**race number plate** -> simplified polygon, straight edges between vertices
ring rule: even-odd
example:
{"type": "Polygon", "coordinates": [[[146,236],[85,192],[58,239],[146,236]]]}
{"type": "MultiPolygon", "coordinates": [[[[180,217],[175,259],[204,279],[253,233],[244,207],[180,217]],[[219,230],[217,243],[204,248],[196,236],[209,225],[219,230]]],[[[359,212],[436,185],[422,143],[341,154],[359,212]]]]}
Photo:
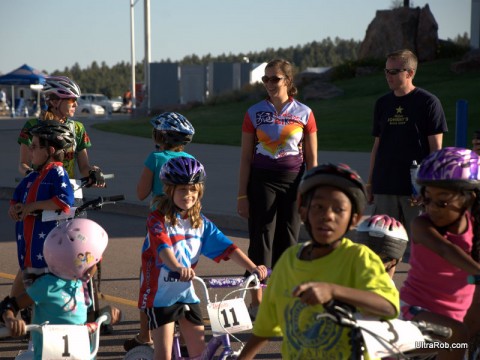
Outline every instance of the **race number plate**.
{"type": "Polygon", "coordinates": [[[90,359],[90,343],[87,326],[71,325],[48,325],[43,327],[42,326],[43,345],[42,360],[71,360],[76,359],[81,360],[90,359]]]}
{"type": "Polygon", "coordinates": [[[207,309],[211,324],[212,331],[214,336],[218,336],[225,333],[235,333],[252,329],[252,323],[245,302],[243,298],[237,298],[235,299],[231,299],[220,302],[211,303],[207,305],[207,309]]]}
{"type": "Polygon", "coordinates": [[[74,198],[77,199],[83,199],[83,190],[81,186],[81,181],[79,180],[74,179],[70,179],[70,182],[72,187],[74,191],[74,198]]]}
{"type": "Polygon", "coordinates": [[[362,328],[361,332],[370,358],[382,358],[388,356],[392,356],[399,353],[415,349],[417,343],[424,341],[424,337],[418,328],[409,322],[396,319],[386,321],[357,320],[358,325],[362,328]]]}

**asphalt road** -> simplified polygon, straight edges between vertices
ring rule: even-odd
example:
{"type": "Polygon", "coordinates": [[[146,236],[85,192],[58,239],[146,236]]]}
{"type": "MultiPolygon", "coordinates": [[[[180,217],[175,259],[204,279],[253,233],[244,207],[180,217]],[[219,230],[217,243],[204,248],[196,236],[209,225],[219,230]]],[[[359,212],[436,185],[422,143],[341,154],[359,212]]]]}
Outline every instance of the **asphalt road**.
{"type": "MultiPolygon", "coordinates": [[[[136,306],[138,290],[138,278],[140,263],[140,250],[143,242],[145,227],[145,221],[143,217],[130,216],[108,213],[107,205],[104,210],[90,212],[89,217],[103,226],[109,234],[109,244],[102,263],[102,274],[101,291],[109,301],[101,300],[102,305],[111,304],[121,308],[123,315],[123,321],[114,327],[114,333],[110,335],[101,336],[100,350],[96,359],[121,359],[125,353],[123,349],[123,341],[133,336],[138,331],[138,310],[136,306]]],[[[0,298],[4,298],[9,293],[13,276],[17,270],[16,249],[13,222],[7,217],[8,201],[0,200],[0,298]]],[[[196,270],[199,276],[239,276],[243,275],[243,270],[232,262],[218,264],[204,257],[196,270]]],[[[12,359],[17,355],[18,351],[26,348],[26,343],[19,340],[5,339],[0,341],[0,359],[12,359]]],[[[274,341],[259,355],[258,359],[280,359],[280,341],[274,341]]],[[[246,251],[248,244],[245,234],[226,230],[225,233],[232,238],[234,242],[246,251]]],[[[214,293],[218,294],[219,299],[224,295],[226,291],[216,291],[210,294],[212,301],[214,293]]],[[[244,342],[247,338],[249,333],[243,333],[238,337],[244,342]]],[[[204,307],[204,318],[207,313],[204,307]]]]}

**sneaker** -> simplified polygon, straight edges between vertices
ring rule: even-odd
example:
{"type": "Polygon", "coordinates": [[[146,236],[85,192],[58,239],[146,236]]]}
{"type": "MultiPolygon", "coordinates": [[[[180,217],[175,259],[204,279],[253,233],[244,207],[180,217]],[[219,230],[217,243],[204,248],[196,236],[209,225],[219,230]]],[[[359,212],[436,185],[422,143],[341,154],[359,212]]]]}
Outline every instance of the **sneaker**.
{"type": "Polygon", "coordinates": [[[252,304],[250,304],[248,308],[248,310],[251,320],[254,321],[257,315],[258,311],[258,306],[252,306],[252,304]]]}
{"type": "Polygon", "coordinates": [[[138,346],[146,346],[153,347],[153,341],[149,342],[141,342],[138,338],[138,334],[131,339],[129,339],[125,340],[124,345],[123,345],[126,352],[127,352],[134,348],[138,346]]]}

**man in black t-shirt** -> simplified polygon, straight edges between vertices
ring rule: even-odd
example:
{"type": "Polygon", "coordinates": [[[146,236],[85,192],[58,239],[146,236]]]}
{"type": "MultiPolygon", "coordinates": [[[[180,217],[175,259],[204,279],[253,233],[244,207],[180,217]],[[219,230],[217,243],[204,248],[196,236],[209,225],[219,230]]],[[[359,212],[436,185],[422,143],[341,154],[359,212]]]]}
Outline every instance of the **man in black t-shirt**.
{"type": "Polygon", "coordinates": [[[418,60],[414,53],[409,50],[399,50],[388,55],[385,69],[386,79],[391,92],[379,98],[375,104],[372,135],[375,139],[371,154],[369,178],[367,189],[369,193],[369,200],[374,203],[374,214],[387,214],[401,221],[410,234],[410,221],[420,213],[421,207],[411,205],[413,191],[410,173],[410,168],[414,160],[419,164],[430,153],[442,148],[443,133],[448,131],[445,115],[441,103],[437,97],[425,90],[414,86],[413,81],[418,65],[418,60]]]}

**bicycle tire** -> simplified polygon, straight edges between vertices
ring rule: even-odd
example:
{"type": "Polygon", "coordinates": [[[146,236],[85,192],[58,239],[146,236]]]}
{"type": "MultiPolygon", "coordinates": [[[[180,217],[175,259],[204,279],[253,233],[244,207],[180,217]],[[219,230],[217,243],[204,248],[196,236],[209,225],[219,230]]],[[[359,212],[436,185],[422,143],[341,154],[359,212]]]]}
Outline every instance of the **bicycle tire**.
{"type": "Polygon", "coordinates": [[[134,348],[127,352],[123,360],[152,360],[154,355],[154,350],[152,347],[143,345],[141,346],[134,347],[134,348]]]}

